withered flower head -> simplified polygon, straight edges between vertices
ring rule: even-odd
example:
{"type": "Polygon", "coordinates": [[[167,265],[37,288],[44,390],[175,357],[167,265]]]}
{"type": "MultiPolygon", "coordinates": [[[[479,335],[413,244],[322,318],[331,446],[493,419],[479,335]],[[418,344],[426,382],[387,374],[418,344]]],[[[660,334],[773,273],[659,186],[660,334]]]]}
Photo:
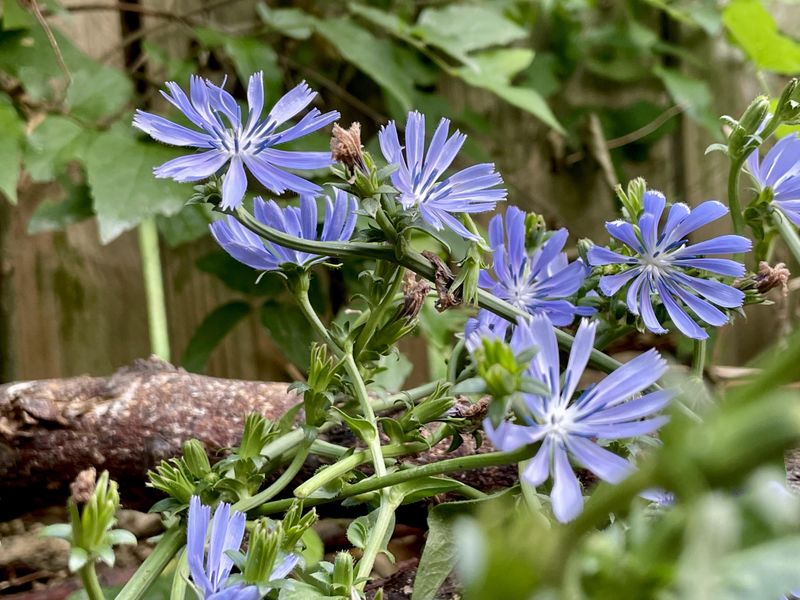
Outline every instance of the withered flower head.
{"type": "Polygon", "coordinates": [[[784,263],[778,263],[774,266],[770,266],[766,261],[759,262],[759,271],[755,278],[756,284],[756,288],[760,294],[764,294],[775,288],[780,287],[785,295],[788,290],[788,281],[791,273],[784,263]]]}
{"type": "Polygon", "coordinates": [[[89,467],[79,473],[70,485],[71,495],[76,503],[81,504],[88,502],[94,492],[96,484],[96,471],[94,467],[89,467]]]}
{"type": "Polygon", "coordinates": [[[354,122],[347,130],[335,123],[332,131],[331,146],[332,157],[334,161],[344,164],[351,173],[358,169],[364,173],[368,172],[363,155],[361,141],[361,127],[359,122],[354,122]]]}
{"type": "Polygon", "coordinates": [[[399,314],[402,317],[413,319],[418,315],[430,290],[430,286],[426,281],[418,279],[414,272],[407,270],[404,275],[403,291],[404,295],[404,302],[399,314]]]}

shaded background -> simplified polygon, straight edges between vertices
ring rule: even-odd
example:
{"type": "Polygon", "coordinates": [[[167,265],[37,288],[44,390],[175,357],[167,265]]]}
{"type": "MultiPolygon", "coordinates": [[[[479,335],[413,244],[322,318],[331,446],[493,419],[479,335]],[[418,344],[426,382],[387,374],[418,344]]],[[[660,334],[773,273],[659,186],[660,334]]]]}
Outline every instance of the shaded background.
{"type": "MultiPolygon", "coordinates": [[[[725,15],[733,7],[775,17],[749,24],[791,32],[800,14],[797,5],[744,0],[727,3],[700,0],[491,2],[386,1],[358,5],[338,2],[168,1],[58,3],[5,0],[0,54],[0,118],[10,117],[15,147],[0,146],[0,158],[23,167],[14,178],[0,171],[0,188],[9,196],[10,181],[16,185],[17,205],[0,199],[0,381],[106,373],[150,352],[136,223],[142,218],[158,214],[173,361],[216,376],[268,380],[293,379],[302,326],[274,280],[253,287],[254,274],[227,263],[206,233],[207,215],[193,208],[180,210],[192,187],[152,181],[147,160],[133,168],[107,169],[97,163],[107,147],[116,151],[114,164],[129,167],[136,150],[170,153],[142,139],[128,126],[134,106],[166,111],[156,92],[167,77],[186,85],[189,73],[198,72],[219,82],[228,73],[227,87],[242,99],[242,80],[254,70],[264,69],[271,100],[303,79],[320,92],[320,110],[340,109],[343,125],[360,120],[368,148],[380,124],[417,106],[433,119],[445,114],[471,138],[462,161],[493,160],[509,185],[509,201],[544,215],[551,226],[568,226],[572,244],[585,235],[604,242],[603,221],[615,216],[614,184],[640,175],[674,201],[724,200],[727,165],[721,154],[703,155],[708,144],[722,139],[717,114],[739,115],[756,93],[779,93],[784,77],[800,70],[800,57],[777,66],[740,49],[739,24],[725,15]],[[73,82],[70,87],[42,25],[51,27],[73,82]],[[497,60],[477,75],[474,62],[497,60]],[[194,352],[185,353],[194,336],[194,352]]],[[[746,321],[722,331],[716,363],[741,365],[771,341],[792,317],[791,302],[777,297],[778,307],[751,307],[746,321]]],[[[317,299],[330,315],[346,295],[356,272],[318,276],[317,299]]],[[[417,339],[405,347],[414,364],[413,381],[425,379],[431,340],[417,339]]],[[[328,141],[319,135],[312,144],[323,149],[328,141]]]]}

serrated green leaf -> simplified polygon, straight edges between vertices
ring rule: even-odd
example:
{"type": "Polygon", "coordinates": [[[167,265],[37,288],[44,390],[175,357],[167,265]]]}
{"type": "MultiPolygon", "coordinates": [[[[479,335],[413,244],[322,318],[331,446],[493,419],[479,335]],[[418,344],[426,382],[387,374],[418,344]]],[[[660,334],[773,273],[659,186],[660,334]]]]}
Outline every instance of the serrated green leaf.
{"type": "Polygon", "coordinates": [[[527,36],[526,30],[507,18],[499,11],[487,5],[463,4],[452,4],[442,8],[427,8],[422,11],[414,29],[415,33],[431,45],[437,46],[449,53],[462,56],[475,50],[507,44],[521,39],[527,36]]]}
{"type": "Polygon", "coordinates": [[[19,174],[22,153],[21,146],[23,131],[23,124],[7,97],[0,96],[0,148],[0,192],[13,204],[17,204],[17,182],[19,174]]]}
{"type": "Polygon", "coordinates": [[[120,71],[109,67],[96,66],[90,70],[84,70],[72,73],[72,81],[68,89],[65,100],[66,106],[70,108],[72,114],[78,117],[95,121],[119,112],[133,97],[133,85],[127,76],[120,71]]]}
{"type": "Polygon", "coordinates": [[[223,251],[215,251],[197,259],[196,264],[199,269],[216,277],[232,290],[252,296],[266,296],[271,297],[279,294],[286,288],[280,276],[275,273],[269,272],[262,274],[247,266],[235,260],[223,251]]]}
{"type": "Polygon", "coordinates": [[[70,572],[76,572],[84,566],[89,561],[89,555],[84,549],[77,547],[71,547],[68,560],[68,567],[70,572]]]}
{"type": "Polygon", "coordinates": [[[235,327],[241,321],[251,312],[251,305],[245,302],[234,301],[216,308],[206,316],[201,324],[195,331],[181,359],[181,364],[187,371],[200,373],[204,371],[206,365],[213,351],[220,343],[235,327]]]}
{"type": "Polygon", "coordinates": [[[114,529],[109,532],[107,537],[109,542],[112,546],[117,545],[136,545],[138,542],[136,536],[129,531],[122,529],[114,529]]]}
{"type": "Polygon", "coordinates": [[[308,370],[310,348],[313,338],[311,327],[301,313],[291,305],[270,300],[262,305],[260,313],[262,323],[269,333],[272,339],[287,358],[295,365],[303,371],[308,370]]]}
{"type": "Polygon", "coordinates": [[[47,526],[38,531],[40,536],[47,537],[52,537],[70,540],[72,536],[72,529],[70,525],[66,523],[60,523],[47,526]]]}
{"type": "Polygon", "coordinates": [[[209,234],[209,225],[212,221],[210,206],[206,204],[194,204],[185,206],[176,214],[168,217],[162,216],[157,216],[157,223],[159,231],[169,246],[174,247],[190,242],[209,234]]]}
{"type": "Polygon", "coordinates": [[[88,149],[96,134],[93,130],[88,129],[65,117],[54,115],[50,115],[43,120],[28,136],[23,159],[26,170],[33,180],[39,182],[52,181],[63,169],[66,164],[74,160],[84,160],[88,149]]]}
{"type": "Polygon", "coordinates": [[[406,111],[411,108],[414,85],[412,76],[396,61],[391,42],[385,39],[380,39],[348,18],[318,20],[315,26],[316,31],[335,47],[346,61],[351,63],[370,77],[388,93],[392,95],[406,111]]]}
{"type": "Polygon", "coordinates": [[[119,133],[108,133],[97,137],[90,147],[86,159],[87,176],[92,191],[95,211],[98,217],[101,243],[108,243],[124,232],[135,227],[145,218],[157,215],[173,215],[180,211],[191,192],[190,188],[167,179],[156,179],[152,172],[153,168],[177,156],[177,153],[163,146],[142,142],[119,133]]]}
{"type": "Polygon", "coordinates": [[[723,22],[733,38],[758,68],[789,75],[796,75],[800,70],[800,45],[791,38],[781,33],[774,18],[760,0],[732,0],[725,8],[722,15],[723,22]]]}
{"type": "Polygon", "coordinates": [[[304,40],[309,38],[315,25],[316,19],[299,8],[271,8],[266,4],[261,1],[256,8],[259,16],[263,22],[275,30],[285,35],[294,39],[304,40]]]}
{"type": "Polygon", "coordinates": [[[35,234],[45,232],[61,230],[67,226],[93,217],[94,213],[92,206],[92,200],[89,188],[85,183],[75,185],[70,183],[67,187],[67,197],[61,201],[55,202],[44,200],[38,205],[28,224],[27,230],[29,234],[35,234]]]}
{"type": "Polygon", "coordinates": [[[654,74],[659,77],[675,103],[682,107],[687,115],[705,127],[710,133],[719,138],[719,124],[716,113],[712,106],[712,95],[707,83],[702,80],[691,77],[677,70],[659,66],[654,68],[654,74]]]}

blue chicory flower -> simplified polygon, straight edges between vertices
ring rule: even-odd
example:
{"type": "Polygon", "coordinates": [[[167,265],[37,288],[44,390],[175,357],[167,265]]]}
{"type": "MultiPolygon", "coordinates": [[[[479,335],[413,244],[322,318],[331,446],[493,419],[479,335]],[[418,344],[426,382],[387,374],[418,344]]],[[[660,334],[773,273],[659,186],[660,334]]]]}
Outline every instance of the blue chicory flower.
{"type": "Polygon", "coordinates": [[[262,118],[264,103],[263,76],[260,71],[250,77],[247,91],[248,107],[247,121],[243,121],[240,107],[231,95],[219,86],[197,76],[191,77],[189,97],[175,82],[168,82],[162,95],[202,131],[188,128],[157,115],[137,110],[132,124],[157,140],[171,145],[197,148],[205,151],[171,160],[155,168],[154,173],[157,177],[170,178],[180,182],[198,181],[211,176],[230,163],[222,184],[222,209],[234,209],[241,205],[247,186],[246,167],[260,183],[275,194],[290,190],[299,194],[316,194],[321,190],[319,186],[284,169],[318,169],[332,165],[331,152],[304,152],[275,149],[277,145],[297,139],[322,128],[339,118],[339,112],[333,111],[323,114],[314,107],[295,124],[278,132],[280,126],[293,118],[310,104],[317,94],[302,82],[279,99],[266,116],[262,118]]]}
{"type": "Polygon", "coordinates": [[[449,168],[466,139],[465,135],[458,131],[448,138],[450,121],[442,118],[425,153],[425,116],[415,111],[409,113],[405,133],[405,152],[399,141],[396,125],[394,121],[383,127],[379,133],[380,148],[387,162],[398,167],[391,175],[391,181],[400,193],[398,199],[404,209],[417,208],[422,219],[438,231],[447,228],[466,238],[475,240],[480,239],[464,227],[454,214],[463,213],[479,213],[493,210],[497,202],[505,200],[507,193],[505,189],[496,187],[504,182],[492,163],[483,163],[466,168],[441,181],[442,174],[449,168]]]}
{"type": "Polygon", "coordinates": [[[565,299],[576,294],[590,271],[580,258],[570,264],[566,254],[562,251],[568,236],[567,230],[562,228],[554,232],[544,245],[530,253],[526,247],[526,213],[511,205],[506,211],[505,224],[502,215],[497,215],[491,220],[489,228],[489,240],[493,255],[493,271],[482,270],[479,279],[479,286],[532,315],[545,313],[556,326],[566,326],[571,324],[576,315],[589,316],[595,312],[594,308],[577,306],[565,299]]]}
{"type": "Polygon", "coordinates": [[[647,191],[643,199],[644,210],[636,225],[622,220],[605,223],[610,235],[624,244],[631,254],[626,255],[596,245],[589,250],[588,259],[592,266],[620,265],[621,272],[601,277],[599,284],[602,292],[609,297],[616,295],[624,285],[630,283],[626,296],[628,309],[635,315],[641,315],[647,329],[658,334],[666,333],[655,314],[650,294],[656,294],[665,307],[670,318],[681,332],[693,339],[706,339],[708,335],[685,310],[684,305],[702,321],[713,326],[721,326],[728,322],[728,316],[716,307],[737,308],[742,306],[744,295],[740,290],[704,275],[700,276],[690,273],[697,271],[729,277],[741,277],[744,273],[744,265],[729,259],[703,257],[709,254],[741,253],[751,250],[751,241],[739,235],[723,235],[693,244],[688,243],[687,235],[727,214],[728,208],[716,201],[705,201],[693,209],[682,203],[672,205],[659,235],[659,223],[665,208],[666,198],[659,192],[647,191]]]}
{"type": "MultiPolygon", "coordinates": [[[[334,189],[335,199],[327,198],[322,234],[318,234],[317,203],[313,197],[301,195],[299,207],[288,207],[281,209],[274,200],[265,201],[257,197],[254,202],[254,216],[261,223],[285,233],[308,240],[318,240],[327,242],[348,240],[355,229],[357,200],[339,189],[334,189]]],[[[230,215],[210,225],[212,235],[222,248],[235,259],[255,269],[263,271],[277,270],[287,263],[305,267],[324,261],[329,257],[286,248],[263,240],[230,215]]]]}
{"type": "Polygon", "coordinates": [[[758,148],[748,156],[746,163],[748,171],[755,183],[759,192],[769,187],[772,192],[773,204],[794,224],[800,227],[800,137],[796,134],[790,134],[779,140],[766,154],[763,161],[760,161],[758,148]]]}
{"type": "Polygon", "coordinates": [[[206,536],[210,519],[210,507],[203,505],[197,495],[190,498],[187,539],[187,557],[192,580],[205,600],[257,600],[261,597],[256,586],[225,586],[232,569],[233,561],[225,552],[239,550],[245,530],[245,515],[237,511],[230,512],[230,504],[220,503],[216,508],[212,524],[207,556],[204,567],[206,536]]]}
{"type": "Polygon", "coordinates": [[[583,501],[580,484],[570,464],[570,456],[579,465],[607,482],[618,483],[635,469],[629,461],[600,446],[595,440],[615,440],[651,434],[667,421],[665,416],[652,416],[667,405],[672,395],[668,390],[660,390],[639,396],[660,378],[666,370],[666,363],[655,350],[649,350],[623,365],[597,384],[588,388],[573,399],[593,347],[597,323],[583,319],[578,329],[562,381],[560,374],[559,350],[553,325],[545,314],[520,321],[511,338],[511,347],[518,351],[535,346],[539,350],[531,362],[528,375],[541,381],[551,392],[546,396],[526,394],[522,396],[524,408],[520,409],[516,422],[503,421],[496,429],[488,419],[484,421],[484,428],[489,439],[499,451],[513,451],[523,446],[541,442],[538,452],[529,462],[521,475],[531,486],[539,486],[552,476],[553,484],[550,496],[555,517],[563,523],[572,520],[582,511],[583,501]]]}
{"type": "Polygon", "coordinates": [[[486,309],[481,309],[476,316],[468,319],[465,325],[464,334],[465,346],[469,352],[474,352],[481,344],[481,339],[492,339],[497,338],[505,340],[507,333],[513,324],[507,320],[486,309]]]}

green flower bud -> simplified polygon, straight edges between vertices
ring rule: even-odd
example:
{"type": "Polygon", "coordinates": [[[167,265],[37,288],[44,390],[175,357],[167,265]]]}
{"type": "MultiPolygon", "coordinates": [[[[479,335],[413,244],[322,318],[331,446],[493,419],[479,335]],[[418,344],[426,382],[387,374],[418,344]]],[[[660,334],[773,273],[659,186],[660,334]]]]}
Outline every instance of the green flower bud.
{"type": "Polygon", "coordinates": [[[775,112],[775,118],[781,123],[791,125],[796,125],[800,124],[800,80],[794,78],[787,83],[776,105],[775,112]]]}
{"type": "Polygon", "coordinates": [[[627,190],[623,189],[622,185],[618,185],[615,190],[617,196],[623,207],[623,212],[628,219],[633,220],[637,220],[643,209],[643,198],[647,188],[647,183],[643,178],[639,177],[632,180],[628,183],[627,190]]]}
{"type": "Polygon", "coordinates": [[[522,374],[526,367],[518,362],[511,347],[505,342],[499,339],[482,339],[482,345],[475,352],[476,365],[478,374],[485,382],[487,392],[496,399],[505,398],[516,392],[519,388],[522,374]]]}
{"type": "Polygon", "coordinates": [[[152,470],[148,472],[149,481],[147,485],[163,492],[169,496],[177,500],[180,504],[184,504],[188,505],[191,497],[195,493],[196,480],[183,459],[172,459],[168,461],[163,461],[152,470]]]}
{"type": "Polygon", "coordinates": [[[758,146],[754,137],[760,129],[769,110],[769,99],[762,95],[753,100],[734,127],[728,139],[728,151],[730,156],[734,158],[741,158],[758,146]]]}
{"type": "Polygon", "coordinates": [[[273,424],[261,415],[257,413],[252,413],[245,418],[244,430],[241,442],[236,454],[239,458],[246,459],[258,457],[262,449],[275,435],[275,431],[273,431],[273,424]]]}
{"type": "Polygon", "coordinates": [[[275,527],[271,527],[268,518],[263,518],[257,521],[250,535],[248,549],[242,574],[244,581],[248,584],[258,585],[267,583],[270,579],[281,548],[283,544],[284,533],[280,522],[275,527]]]}
{"type": "Polygon", "coordinates": [[[191,474],[197,478],[202,479],[211,472],[211,466],[204,446],[199,440],[193,439],[185,442],[182,448],[183,456],[186,466],[191,474]]]}
{"type": "Polygon", "coordinates": [[[334,593],[341,595],[349,596],[354,582],[354,561],[352,555],[347,552],[338,552],[335,557],[333,571],[331,581],[334,593]]]}
{"type": "Polygon", "coordinates": [[[583,238],[577,241],[577,250],[580,258],[588,265],[588,253],[591,248],[595,245],[593,241],[587,238],[583,238]]]}

